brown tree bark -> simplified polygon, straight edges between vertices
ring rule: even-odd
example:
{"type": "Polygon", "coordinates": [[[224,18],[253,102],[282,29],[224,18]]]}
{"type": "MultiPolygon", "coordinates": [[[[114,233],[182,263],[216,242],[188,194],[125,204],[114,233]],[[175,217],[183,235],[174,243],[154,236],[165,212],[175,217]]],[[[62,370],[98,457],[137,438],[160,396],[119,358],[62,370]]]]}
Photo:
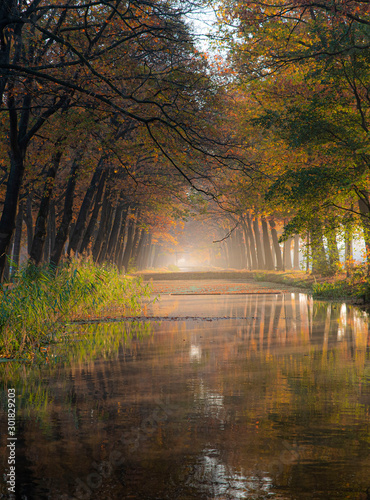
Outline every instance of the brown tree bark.
{"type": "Polygon", "coordinates": [[[137,268],[138,266],[138,262],[141,251],[142,253],[142,248],[145,242],[147,234],[145,230],[145,229],[140,228],[137,232],[137,237],[135,242],[134,242],[132,254],[132,267],[137,268]]]}
{"type": "Polygon", "coordinates": [[[332,272],[335,272],[340,261],[339,254],[338,245],[335,232],[334,230],[329,230],[326,235],[327,242],[328,244],[328,248],[329,266],[332,272]]]}
{"type": "Polygon", "coordinates": [[[366,254],[368,266],[368,274],[370,271],[370,206],[369,195],[367,191],[361,192],[361,196],[358,201],[359,210],[361,214],[361,221],[363,230],[363,234],[366,250],[366,254]]]}
{"type": "Polygon", "coordinates": [[[252,228],[251,221],[249,215],[247,215],[244,220],[243,224],[245,224],[243,226],[245,230],[245,235],[249,242],[249,247],[251,258],[251,269],[254,270],[258,268],[258,264],[256,248],[254,236],[252,228]]]}
{"type": "Polygon", "coordinates": [[[243,219],[242,220],[242,228],[244,239],[245,251],[246,261],[246,265],[248,270],[252,270],[252,263],[250,245],[249,237],[248,237],[246,224],[245,223],[243,219]]]}
{"type": "Polygon", "coordinates": [[[129,204],[127,208],[122,216],[121,224],[118,238],[115,251],[114,260],[119,269],[121,269],[127,236],[126,234],[127,230],[128,220],[128,214],[130,210],[129,204]]]}
{"type": "Polygon", "coordinates": [[[9,119],[10,165],[10,169],[2,214],[0,221],[0,280],[2,282],[11,240],[15,226],[19,194],[23,179],[25,167],[24,164],[24,159],[26,151],[26,142],[21,140],[19,127],[27,127],[29,115],[23,114],[23,118],[18,128],[18,118],[14,98],[11,94],[12,90],[10,90],[10,96],[8,100],[9,119]]]}
{"type": "Polygon", "coordinates": [[[292,241],[293,241],[292,238],[288,238],[285,242],[284,240],[284,268],[285,270],[289,270],[292,269],[291,249],[292,241]]]}
{"type": "Polygon", "coordinates": [[[150,264],[149,260],[150,260],[151,251],[152,247],[152,234],[150,233],[145,232],[145,240],[142,247],[141,255],[139,256],[138,263],[137,262],[138,269],[143,269],[148,268],[150,264]]]}
{"type": "Polygon", "coordinates": [[[66,190],[64,208],[61,222],[55,239],[55,243],[50,258],[50,264],[54,266],[58,266],[61,258],[64,246],[67,240],[69,228],[72,220],[73,212],[73,204],[77,175],[82,154],[81,153],[77,153],[73,161],[66,190]]]}
{"type": "Polygon", "coordinates": [[[101,208],[104,189],[107,177],[107,172],[104,170],[100,179],[96,195],[95,200],[94,208],[90,218],[89,224],[88,224],[80,246],[79,251],[82,254],[86,252],[90,243],[91,238],[98,220],[99,214],[101,208]]]}
{"type": "Polygon", "coordinates": [[[265,269],[269,270],[273,270],[274,268],[273,256],[272,255],[270,240],[268,232],[268,226],[265,218],[261,216],[261,220],[263,239],[264,252],[265,260],[265,269]]]}
{"type": "Polygon", "coordinates": [[[27,231],[27,249],[28,255],[30,255],[33,239],[33,227],[32,206],[32,196],[30,192],[27,197],[26,206],[24,214],[24,220],[26,225],[27,231]]]}
{"type": "Polygon", "coordinates": [[[136,230],[136,221],[137,220],[133,219],[128,223],[126,244],[122,260],[121,267],[127,272],[129,261],[131,257],[134,241],[136,230]]]}
{"type": "Polygon", "coordinates": [[[93,200],[93,198],[98,188],[101,178],[103,174],[104,162],[104,156],[99,161],[91,180],[88,188],[84,197],[74,229],[69,242],[67,253],[76,253],[78,250],[86,228],[89,213],[93,200]]]}
{"type": "Polygon", "coordinates": [[[253,220],[253,228],[255,239],[256,245],[257,261],[258,269],[264,269],[265,267],[263,251],[261,243],[260,231],[259,228],[258,219],[256,216],[253,220]]]}
{"type": "Polygon", "coordinates": [[[20,259],[20,251],[21,247],[22,229],[23,222],[24,208],[25,204],[23,200],[19,204],[14,236],[14,240],[12,258],[15,267],[19,269],[20,259]]]}
{"type": "Polygon", "coordinates": [[[295,235],[294,238],[294,244],[293,263],[293,267],[295,270],[299,270],[300,269],[299,260],[299,248],[300,240],[299,235],[295,235]]]}
{"type": "Polygon", "coordinates": [[[36,221],[34,235],[30,253],[30,260],[37,266],[42,260],[43,256],[43,252],[47,231],[47,225],[49,212],[50,202],[53,191],[55,179],[62,156],[62,150],[57,150],[53,155],[51,161],[51,165],[47,173],[45,181],[43,194],[42,196],[38,214],[36,221]]]}
{"type": "Polygon", "coordinates": [[[352,265],[353,257],[353,240],[352,235],[350,230],[347,225],[345,229],[345,260],[346,276],[348,277],[350,276],[353,264],[352,265]]]}
{"type": "MultiPolygon", "coordinates": [[[[20,189],[22,185],[25,168],[24,161],[28,145],[33,136],[37,133],[47,120],[51,116],[63,106],[67,101],[67,95],[55,102],[42,113],[29,130],[29,124],[31,113],[31,105],[33,96],[30,92],[25,95],[22,101],[21,112],[17,108],[14,95],[14,82],[9,80],[7,89],[8,97],[7,102],[9,118],[10,169],[2,214],[0,221],[0,282],[2,279],[8,250],[15,226],[15,222],[17,211],[20,189]]],[[[20,58],[21,44],[20,35],[22,27],[20,22],[14,29],[14,33],[19,35],[19,40],[13,62],[17,62],[20,58]]],[[[28,84],[31,86],[32,80],[30,77],[28,84]]]]}
{"type": "Polygon", "coordinates": [[[117,205],[114,219],[111,232],[108,243],[106,255],[107,260],[111,262],[114,260],[115,250],[120,232],[120,228],[122,224],[122,220],[125,216],[125,208],[127,211],[127,203],[123,195],[121,194],[117,201],[117,205]]]}
{"type": "Polygon", "coordinates": [[[275,221],[271,217],[269,220],[270,229],[273,243],[276,261],[276,269],[278,270],[282,270],[283,268],[283,263],[280,244],[279,244],[275,221]]]}
{"type": "Polygon", "coordinates": [[[102,205],[101,216],[98,230],[93,247],[92,253],[94,261],[98,263],[106,235],[109,224],[109,218],[111,214],[112,208],[111,198],[110,200],[112,190],[110,184],[107,184],[102,205]]]}

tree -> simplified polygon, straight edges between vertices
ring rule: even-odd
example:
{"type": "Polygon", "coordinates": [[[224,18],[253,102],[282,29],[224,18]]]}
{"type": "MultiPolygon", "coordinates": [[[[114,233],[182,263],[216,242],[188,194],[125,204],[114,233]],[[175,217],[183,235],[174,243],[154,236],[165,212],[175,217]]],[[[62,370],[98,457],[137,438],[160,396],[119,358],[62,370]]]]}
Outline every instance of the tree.
{"type": "MultiPolygon", "coordinates": [[[[270,207],[279,205],[289,207],[295,217],[286,228],[285,235],[309,230],[316,234],[319,221],[321,228],[318,233],[326,235],[329,246],[329,257],[332,264],[337,260],[335,248],[335,233],[345,222],[345,212],[354,213],[362,223],[366,245],[370,250],[369,231],[369,158],[368,134],[370,74],[369,46],[370,38],[370,18],[367,6],[360,2],[315,2],[295,0],[283,2],[227,2],[223,11],[224,22],[236,26],[235,30],[225,30],[230,50],[230,62],[236,74],[241,89],[258,103],[259,108],[249,123],[255,126],[255,134],[264,133],[276,149],[276,141],[283,142],[285,151],[289,150],[297,156],[289,164],[284,157],[280,162],[279,175],[275,175],[274,184],[267,189],[270,207]],[[354,203],[358,203],[358,210],[353,210],[354,203]]],[[[320,241],[314,236],[311,241],[320,241]]]]}
{"type": "MultiPolygon", "coordinates": [[[[76,110],[85,109],[96,124],[108,121],[113,112],[118,136],[122,130],[138,128],[175,169],[191,184],[205,177],[193,168],[185,172],[170,152],[174,144],[193,151],[195,155],[217,156],[216,149],[223,144],[210,135],[210,124],[214,121],[213,106],[217,99],[217,92],[211,77],[207,73],[207,62],[195,49],[189,32],[181,17],[186,8],[154,1],[136,0],[128,4],[120,0],[81,3],[77,0],[48,2],[41,0],[6,0],[0,8],[0,58],[1,92],[0,111],[5,116],[11,161],[0,227],[0,277],[3,271],[6,257],[14,227],[19,197],[26,168],[25,159],[30,146],[46,124],[51,128],[58,122],[57,116],[71,108],[76,110]]],[[[40,214],[34,252],[35,260],[39,262],[50,190],[40,214]]],[[[49,180],[55,175],[50,171],[49,180]]]]}

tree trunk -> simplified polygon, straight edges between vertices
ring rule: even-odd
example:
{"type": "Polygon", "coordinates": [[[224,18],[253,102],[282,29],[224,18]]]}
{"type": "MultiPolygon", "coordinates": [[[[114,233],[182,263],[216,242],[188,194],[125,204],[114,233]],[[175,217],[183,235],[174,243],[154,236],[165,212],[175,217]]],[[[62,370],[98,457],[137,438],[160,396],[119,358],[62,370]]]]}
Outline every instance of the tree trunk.
{"type": "Polygon", "coordinates": [[[82,154],[78,153],[73,161],[67,186],[65,197],[64,209],[62,219],[55,239],[55,243],[50,258],[50,264],[57,267],[60,261],[64,246],[67,240],[69,228],[72,220],[73,212],[73,203],[78,169],[80,165],[80,161],[82,154]]]}
{"type": "Polygon", "coordinates": [[[256,246],[254,236],[252,229],[251,221],[249,216],[250,215],[246,216],[244,225],[245,229],[245,234],[247,237],[249,241],[249,246],[251,258],[252,269],[254,270],[258,268],[258,262],[257,257],[256,246]]]}
{"type": "Polygon", "coordinates": [[[339,254],[338,246],[335,231],[330,229],[326,235],[328,246],[328,250],[329,264],[330,270],[334,273],[337,269],[337,267],[340,261],[339,254]]]}
{"type": "Polygon", "coordinates": [[[129,265],[129,260],[131,256],[134,239],[135,228],[136,224],[135,220],[134,219],[129,221],[127,232],[127,237],[126,244],[122,260],[121,266],[127,273],[128,263],[129,265]]]}
{"type": "Polygon", "coordinates": [[[243,219],[242,222],[242,228],[244,237],[245,251],[246,260],[247,268],[248,270],[252,270],[252,265],[251,254],[249,237],[248,237],[246,224],[245,223],[243,219]]]}
{"type": "Polygon", "coordinates": [[[50,262],[51,252],[54,246],[56,233],[55,226],[55,204],[53,199],[50,204],[48,221],[46,237],[44,248],[44,255],[43,262],[50,262]]]}
{"type": "Polygon", "coordinates": [[[141,252],[146,240],[147,234],[145,230],[143,229],[139,229],[141,230],[137,231],[138,235],[136,239],[136,242],[134,242],[132,256],[132,267],[136,268],[138,267],[138,263],[141,252]]]}
{"type": "Polygon", "coordinates": [[[238,269],[241,267],[240,262],[240,254],[238,242],[236,233],[237,229],[231,233],[231,234],[227,241],[228,241],[229,246],[229,250],[232,262],[232,267],[236,269],[238,269]]]}
{"type": "Polygon", "coordinates": [[[0,221],[0,281],[2,281],[7,259],[6,258],[15,226],[19,194],[23,179],[25,169],[24,164],[25,148],[20,146],[17,136],[18,136],[17,118],[15,109],[10,109],[10,144],[11,148],[10,153],[10,171],[8,179],[2,215],[0,221]]]}
{"type": "Polygon", "coordinates": [[[229,268],[230,268],[230,264],[229,251],[228,246],[226,242],[227,241],[223,241],[223,248],[225,256],[225,260],[226,266],[224,267],[229,268]]]}
{"type": "Polygon", "coordinates": [[[283,263],[280,244],[279,244],[275,221],[271,218],[269,222],[271,233],[274,249],[276,260],[276,269],[278,270],[282,270],[283,268],[283,263]]]}
{"type": "Polygon", "coordinates": [[[130,270],[130,267],[135,267],[138,249],[140,243],[141,243],[144,230],[144,229],[138,227],[139,219],[139,213],[136,222],[136,226],[135,233],[128,260],[127,265],[126,270],[130,270]],[[132,266],[130,266],[130,261],[132,262],[132,266]]]}
{"type": "Polygon", "coordinates": [[[144,269],[148,268],[150,264],[149,260],[150,260],[151,251],[152,247],[152,234],[150,233],[145,232],[145,236],[146,236],[143,246],[142,250],[141,255],[138,261],[138,268],[140,269],[144,269]]]}
{"type": "Polygon", "coordinates": [[[116,246],[114,258],[115,262],[119,269],[122,269],[122,264],[125,247],[126,233],[127,226],[128,222],[128,215],[130,208],[129,205],[122,216],[121,224],[116,246]]]}
{"type": "Polygon", "coordinates": [[[24,215],[24,220],[26,224],[27,232],[27,251],[28,255],[30,255],[32,246],[33,238],[33,227],[32,206],[32,197],[30,193],[27,195],[26,208],[24,215]]]}
{"type": "MultiPolygon", "coordinates": [[[[8,36],[7,30],[12,24],[11,18],[13,15],[14,11],[17,7],[18,2],[15,0],[2,0],[0,3],[0,21],[1,19],[0,28],[0,67],[6,67],[10,62],[10,49],[14,41],[11,36],[8,36]]],[[[4,94],[6,85],[8,81],[7,72],[5,71],[2,75],[0,79],[0,102],[2,103],[4,98],[4,94]]]]}
{"type": "Polygon", "coordinates": [[[50,261],[51,249],[51,241],[49,223],[49,219],[48,217],[48,221],[46,234],[44,246],[43,251],[43,262],[48,262],[50,261]]]}
{"type": "Polygon", "coordinates": [[[113,206],[111,202],[109,202],[108,207],[108,212],[104,226],[102,229],[103,233],[103,240],[100,249],[100,251],[97,257],[97,261],[99,264],[103,263],[106,259],[108,244],[112,231],[113,206]]]}
{"type": "Polygon", "coordinates": [[[111,210],[111,203],[110,199],[111,193],[111,187],[109,183],[105,190],[101,213],[100,221],[98,230],[93,247],[92,253],[94,261],[97,262],[102,248],[103,242],[107,227],[108,220],[111,210]]]}
{"type": "Polygon", "coordinates": [[[300,240],[299,235],[295,235],[294,238],[294,244],[293,263],[293,267],[295,270],[299,270],[300,269],[299,260],[299,248],[300,240]]]}
{"type": "Polygon", "coordinates": [[[111,262],[114,260],[115,250],[120,232],[120,228],[122,224],[122,218],[125,217],[125,207],[126,203],[125,199],[122,194],[121,194],[117,202],[116,212],[108,244],[106,255],[108,260],[111,262]]]}
{"type": "Polygon", "coordinates": [[[316,219],[312,220],[311,241],[312,268],[312,274],[321,274],[327,272],[327,263],[325,251],[324,247],[322,229],[321,222],[316,219]]]}
{"type": "Polygon", "coordinates": [[[8,282],[10,281],[11,267],[12,267],[10,262],[13,249],[14,236],[14,232],[13,232],[9,246],[9,253],[6,257],[3,275],[3,280],[4,282],[8,282]]]}
{"type": "Polygon", "coordinates": [[[307,235],[306,253],[306,272],[309,273],[310,267],[310,232],[308,232],[307,235]]]}
{"type": "Polygon", "coordinates": [[[350,276],[353,265],[353,242],[352,235],[350,230],[347,226],[345,229],[345,262],[346,276],[348,277],[350,276]]]}
{"type": "Polygon", "coordinates": [[[82,255],[87,250],[97,222],[98,220],[100,210],[102,203],[102,198],[104,190],[105,183],[107,178],[107,174],[106,170],[104,170],[100,179],[97,192],[96,194],[94,207],[89,223],[87,227],[80,246],[79,251],[82,255]]]}
{"type": "MultiPolygon", "coordinates": [[[[2,279],[6,260],[6,256],[14,229],[20,189],[22,184],[25,169],[24,160],[29,142],[50,116],[60,109],[68,100],[67,94],[41,113],[32,125],[31,131],[28,129],[31,113],[31,106],[33,95],[31,91],[25,93],[19,110],[16,105],[15,101],[14,80],[9,78],[7,89],[7,102],[9,118],[10,169],[2,214],[0,222],[0,282],[2,279]]],[[[17,63],[21,57],[22,46],[23,48],[21,37],[22,23],[17,23],[13,29],[13,37],[18,39],[15,44],[15,54],[13,59],[13,63],[17,63]]],[[[31,88],[31,78],[28,78],[25,88],[29,82],[31,88]]]]}
{"type": "Polygon", "coordinates": [[[284,242],[284,266],[285,270],[289,270],[292,269],[291,249],[292,239],[293,238],[289,238],[285,241],[284,242]]]}
{"type": "Polygon", "coordinates": [[[88,216],[95,192],[97,191],[99,184],[103,174],[103,162],[104,160],[102,156],[95,170],[81,206],[77,220],[72,234],[69,243],[67,252],[70,253],[71,252],[75,254],[78,250],[86,228],[88,216]]]}
{"type": "Polygon", "coordinates": [[[261,219],[263,238],[264,251],[265,259],[265,269],[269,270],[273,270],[274,269],[274,265],[269,236],[268,232],[268,228],[266,220],[263,216],[261,219]]]}
{"type": "Polygon", "coordinates": [[[154,245],[153,256],[153,266],[154,268],[158,267],[159,260],[160,254],[160,247],[156,244],[154,245]]]}
{"type": "Polygon", "coordinates": [[[246,269],[247,267],[246,244],[245,246],[245,244],[242,230],[241,228],[239,229],[238,227],[236,236],[238,251],[240,268],[242,269],[246,269]]]}
{"type": "Polygon", "coordinates": [[[361,219],[363,231],[363,235],[366,249],[366,258],[368,265],[368,275],[370,271],[370,205],[368,193],[367,191],[364,191],[362,197],[358,201],[359,210],[361,214],[361,219]]]}
{"type": "Polygon", "coordinates": [[[51,161],[51,165],[46,176],[44,187],[44,191],[42,197],[36,222],[34,235],[30,255],[30,259],[36,266],[41,262],[43,255],[43,250],[46,238],[50,202],[54,186],[55,179],[62,156],[62,151],[60,149],[54,153],[51,161]]]}
{"type": "Polygon", "coordinates": [[[24,209],[24,201],[21,201],[18,208],[18,212],[16,220],[15,232],[14,237],[13,251],[12,258],[13,264],[17,269],[19,268],[20,258],[21,241],[22,233],[22,228],[24,209]]]}
{"type": "Polygon", "coordinates": [[[256,244],[256,248],[258,267],[260,270],[265,268],[264,261],[264,257],[262,248],[261,241],[259,226],[257,217],[255,217],[253,221],[253,228],[255,239],[256,244]]]}

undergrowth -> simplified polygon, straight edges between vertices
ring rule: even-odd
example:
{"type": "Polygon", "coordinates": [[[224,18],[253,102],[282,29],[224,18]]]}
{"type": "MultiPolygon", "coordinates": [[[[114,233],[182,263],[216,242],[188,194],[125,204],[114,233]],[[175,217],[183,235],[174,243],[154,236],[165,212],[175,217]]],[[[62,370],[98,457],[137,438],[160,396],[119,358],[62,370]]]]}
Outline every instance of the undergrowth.
{"type": "Polygon", "coordinates": [[[351,275],[345,279],[338,279],[331,282],[315,283],[312,288],[313,298],[325,298],[329,299],[336,298],[346,299],[347,298],[356,300],[365,304],[370,304],[370,277],[368,273],[367,264],[362,264],[353,269],[351,275]]]}
{"type": "Polygon", "coordinates": [[[12,358],[34,359],[37,354],[50,344],[59,341],[63,338],[66,324],[70,321],[114,313],[124,315],[127,311],[134,312],[139,310],[142,296],[149,296],[150,292],[147,285],[143,285],[141,279],[122,276],[115,267],[106,265],[98,266],[88,260],[76,260],[56,270],[49,266],[37,267],[30,263],[20,269],[14,278],[14,284],[7,286],[1,286],[0,307],[0,357],[12,358]]]}

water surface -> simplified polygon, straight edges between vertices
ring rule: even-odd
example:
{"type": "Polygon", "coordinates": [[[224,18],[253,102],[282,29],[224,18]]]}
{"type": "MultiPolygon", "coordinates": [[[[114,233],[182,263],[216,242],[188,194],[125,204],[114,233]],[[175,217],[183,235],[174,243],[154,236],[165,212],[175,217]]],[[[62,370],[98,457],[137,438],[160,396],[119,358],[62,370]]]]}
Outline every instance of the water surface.
{"type": "MultiPolygon", "coordinates": [[[[25,367],[8,364],[0,366],[3,387],[15,387],[17,395],[17,434],[16,461],[18,498],[37,499],[218,499],[366,499],[366,490],[370,485],[370,375],[368,318],[362,311],[345,305],[314,302],[304,294],[229,295],[227,296],[167,296],[146,308],[146,316],[169,317],[161,322],[119,323],[70,327],[77,339],[66,351],[55,350],[58,364],[50,354],[42,366],[25,367]]],[[[6,470],[6,394],[3,390],[1,422],[1,465],[6,470]]],[[[0,492],[6,495],[6,485],[3,481],[0,492]]]]}

